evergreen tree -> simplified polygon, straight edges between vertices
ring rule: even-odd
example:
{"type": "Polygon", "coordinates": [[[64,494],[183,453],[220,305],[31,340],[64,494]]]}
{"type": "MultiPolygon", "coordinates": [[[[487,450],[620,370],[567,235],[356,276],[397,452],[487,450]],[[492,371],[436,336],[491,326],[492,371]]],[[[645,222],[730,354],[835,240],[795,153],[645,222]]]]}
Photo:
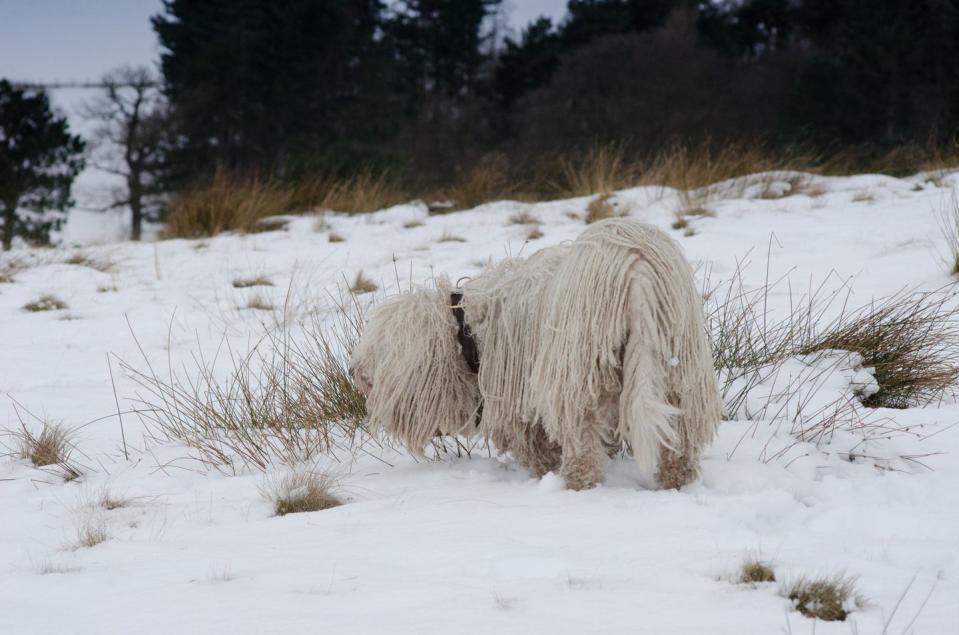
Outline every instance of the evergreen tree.
{"type": "Polygon", "coordinates": [[[396,38],[399,54],[404,61],[411,84],[417,86],[421,93],[453,98],[468,95],[476,92],[487,56],[490,33],[484,31],[484,23],[503,0],[405,0],[397,4],[392,30],[396,38]]]}
{"type": "Polygon", "coordinates": [[[316,162],[329,168],[353,160],[366,160],[369,147],[379,145],[392,134],[394,105],[399,103],[391,52],[382,34],[383,3],[378,0],[164,0],[164,12],[152,19],[162,47],[162,72],[179,128],[186,140],[184,155],[193,168],[217,163],[231,168],[269,170],[281,175],[316,162]]]}
{"type": "Polygon", "coordinates": [[[73,180],[83,166],[83,140],[69,133],[66,119],[55,115],[51,110],[47,95],[42,92],[33,92],[15,87],[5,80],[0,80],[0,218],[2,222],[2,248],[8,251],[16,234],[40,243],[48,242],[50,231],[58,227],[70,202],[70,190],[73,180]]]}
{"type": "Polygon", "coordinates": [[[500,103],[507,108],[525,94],[548,83],[562,57],[599,38],[615,34],[640,33],[662,26],[673,11],[687,4],[687,0],[569,0],[567,7],[568,15],[556,29],[547,18],[540,18],[525,28],[519,41],[507,38],[505,42],[505,50],[499,61],[495,79],[495,89],[500,103]]]}

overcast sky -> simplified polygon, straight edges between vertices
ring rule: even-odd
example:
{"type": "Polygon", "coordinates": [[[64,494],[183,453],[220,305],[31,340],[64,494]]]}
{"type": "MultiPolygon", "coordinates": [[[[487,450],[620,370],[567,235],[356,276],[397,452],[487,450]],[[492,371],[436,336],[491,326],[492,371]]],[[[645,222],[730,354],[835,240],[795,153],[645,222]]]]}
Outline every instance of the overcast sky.
{"type": "MultiPolygon", "coordinates": [[[[0,77],[24,81],[89,80],[97,79],[106,71],[122,64],[154,64],[158,56],[158,47],[148,17],[159,12],[162,6],[161,0],[0,0],[0,77]]],[[[566,0],[504,0],[510,12],[510,26],[517,30],[541,14],[559,19],[564,13],[566,0]]]]}

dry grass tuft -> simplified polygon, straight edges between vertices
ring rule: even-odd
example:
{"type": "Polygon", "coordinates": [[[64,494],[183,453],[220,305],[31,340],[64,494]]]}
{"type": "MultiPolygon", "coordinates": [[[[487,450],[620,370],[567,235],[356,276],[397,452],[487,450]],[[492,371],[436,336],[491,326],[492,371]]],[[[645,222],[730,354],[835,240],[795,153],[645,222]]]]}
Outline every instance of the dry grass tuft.
{"type": "Polygon", "coordinates": [[[561,159],[557,179],[550,181],[548,185],[555,195],[562,197],[570,197],[587,196],[602,192],[608,192],[624,188],[634,184],[638,177],[635,165],[627,160],[624,148],[616,143],[592,148],[583,154],[561,159]]]}
{"type": "Polygon", "coordinates": [[[76,528],[76,535],[75,548],[91,548],[108,540],[110,536],[107,528],[106,521],[101,515],[94,513],[85,513],[79,519],[76,528]]]}
{"type": "Polygon", "coordinates": [[[396,180],[386,173],[375,174],[369,170],[349,178],[339,179],[322,175],[306,179],[296,186],[294,199],[302,201],[301,206],[305,210],[308,206],[353,214],[373,212],[399,204],[409,200],[409,196],[396,180]]]}
{"type": "Polygon", "coordinates": [[[864,366],[873,367],[880,390],[864,400],[863,404],[872,407],[904,408],[933,402],[954,387],[959,377],[957,362],[959,350],[959,326],[954,322],[959,310],[953,307],[954,292],[915,292],[898,294],[844,315],[822,329],[799,348],[800,354],[832,349],[857,352],[862,356],[864,366]]]}
{"type": "Polygon", "coordinates": [[[110,511],[127,507],[130,505],[130,500],[120,497],[114,496],[105,491],[98,501],[100,506],[104,509],[110,511]]]}
{"type": "Polygon", "coordinates": [[[945,263],[948,273],[953,276],[959,275],[959,199],[954,192],[949,200],[941,205],[937,219],[941,232],[946,242],[948,253],[945,259],[945,263]]]}
{"type": "Polygon", "coordinates": [[[331,243],[336,243],[345,242],[345,238],[340,234],[334,231],[330,231],[328,235],[328,241],[331,243]]]}
{"type": "Polygon", "coordinates": [[[27,460],[36,467],[50,471],[68,482],[82,476],[81,466],[72,457],[77,450],[73,439],[74,430],[63,425],[43,420],[30,412],[17,402],[13,400],[13,409],[20,426],[3,434],[11,439],[11,443],[2,442],[7,455],[27,460]],[[29,428],[23,418],[25,412],[40,429],[39,435],[29,428]]]}
{"type": "Polygon", "coordinates": [[[287,230],[291,219],[278,217],[269,217],[267,218],[259,219],[247,230],[251,233],[264,233],[278,231],[283,231],[287,230]]]}
{"type": "Polygon", "coordinates": [[[411,229],[423,226],[424,225],[423,221],[417,219],[413,219],[403,223],[403,228],[407,229],[411,229]]]}
{"type": "Polygon", "coordinates": [[[531,228],[527,234],[526,239],[528,241],[538,240],[544,236],[544,235],[539,226],[534,226],[536,227],[531,228]]]}
{"type": "Polygon", "coordinates": [[[446,230],[445,230],[437,240],[442,243],[445,242],[454,242],[463,243],[467,242],[465,238],[455,235],[446,230]]]}
{"type": "Polygon", "coordinates": [[[77,573],[83,570],[81,567],[55,563],[49,559],[42,562],[37,569],[37,573],[41,575],[49,575],[58,574],[77,573]]]}
{"type": "MultiPolygon", "coordinates": [[[[789,290],[790,308],[787,314],[773,315],[767,308],[769,294],[782,292],[774,282],[747,291],[738,272],[725,283],[704,293],[707,325],[727,415],[738,413],[749,419],[769,419],[780,415],[762,409],[748,413],[742,410],[747,395],[754,386],[777,377],[783,364],[792,357],[830,350],[858,352],[864,367],[872,367],[879,391],[860,394],[819,413],[796,411],[792,420],[793,431],[800,439],[816,441],[828,438],[834,429],[848,429],[882,438],[895,429],[882,421],[866,422],[857,413],[856,405],[899,408],[932,403],[955,391],[959,375],[959,325],[959,308],[954,307],[956,292],[948,288],[932,292],[904,292],[858,308],[847,308],[851,294],[828,293],[821,287],[797,298],[789,290]]],[[[819,380],[808,376],[801,393],[810,399],[819,380]]],[[[778,393],[801,390],[798,385],[777,387],[778,393]]]]}
{"type": "Polygon", "coordinates": [[[251,296],[245,306],[248,309],[266,311],[273,311],[275,307],[271,300],[267,297],[258,293],[251,296]]]}
{"type": "Polygon", "coordinates": [[[233,280],[232,285],[235,288],[247,288],[259,286],[274,286],[272,282],[264,276],[260,275],[252,278],[237,278],[233,280]]]}
{"type": "Polygon", "coordinates": [[[491,160],[485,160],[480,162],[464,172],[451,186],[444,188],[437,198],[448,200],[451,204],[441,211],[446,212],[473,208],[487,202],[515,197],[518,191],[514,180],[510,178],[508,162],[505,157],[499,156],[491,160]]]}
{"type": "Polygon", "coordinates": [[[677,230],[686,229],[689,225],[689,221],[685,218],[679,215],[676,220],[671,224],[671,229],[677,230]]]}
{"type": "Polygon", "coordinates": [[[319,511],[342,505],[341,501],[332,491],[335,481],[331,476],[311,471],[299,470],[287,475],[279,481],[267,481],[261,490],[265,498],[271,501],[276,515],[281,516],[292,513],[311,512],[319,511]]]}
{"type": "Polygon", "coordinates": [[[359,337],[362,313],[357,303],[342,305],[331,323],[321,323],[316,315],[310,323],[293,325],[283,322],[241,357],[228,350],[233,369],[225,376],[213,369],[221,367],[217,359],[196,358],[196,374],[185,377],[172,368],[161,375],[153,372],[147,359],[142,360],[149,370],[145,372],[124,363],[123,368],[139,386],[136,411],[156,441],[178,441],[192,448],[202,464],[234,474],[241,465],[265,472],[275,465],[294,466],[314,461],[320,454],[341,461],[341,452],[351,457],[369,442],[379,443],[367,429],[365,399],[355,388],[349,374],[349,357],[359,337]]]}
{"type": "Polygon", "coordinates": [[[62,310],[67,308],[67,304],[62,300],[51,294],[45,294],[38,299],[28,303],[22,307],[25,311],[32,312],[38,312],[62,310]]]}
{"type": "Polygon", "coordinates": [[[291,211],[295,198],[295,192],[279,183],[269,180],[239,178],[220,170],[207,180],[198,181],[175,196],[169,206],[165,235],[174,238],[196,238],[214,235],[226,231],[250,231],[262,219],[291,211]]]}
{"type": "Polygon", "coordinates": [[[350,292],[356,295],[375,292],[379,287],[372,279],[366,278],[361,270],[358,271],[354,280],[350,288],[350,292]]]}
{"type": "Polygon", "coordinates": [[[63,260],[64,264],[79,266],[90,268],[103,273],[107,273],[115,270],[116,265],[115,261],[105,256],[81,252],[76,252],[63,260]]]}
{"type": "Polygon", "coordinates": [[[16,453],[22,458],[30,461],[35,467],[44,468],[56,468],[60,476],[69,481],[78,478],[81,474],[80,468],[71,458],[76,446],[72,441],[73,431],[61,424],[42,422],[42,426],[39,434],[34,434],[21,419],[19,429],[11,433],[16,443],[16,453]]]}
{"type": "Polygon", "coordinates": [[[774,570],[770,564],[754,559],[749,559],[743,563],[738,580],[742,584],[749,584],[753,585],[761,583],[770,583],[776,581],[774,570]]]}
{"type": "Polygon", "coordinates": [[[781,589],[781,594],[792,602],[795,609],[805,616],[826,621],[844,621],[850,612],[865,605],[865,601],[855,589],[855,580],[841,575],[828,578],[820,578],[814,579],[802,578],[793,582],[781,589]]]}
{"type": "Polygon", "coordinates": [[[508,220],[510,224],[519,225],[537,225],[540,223],[539,219],[526,209],[523,209],[510,216],[508,220]]]}
{"type": "Polygon", "coordinates": [[[590,224],[597,221],[618,216],[612,205],[608,202],[612,195],[608,192],[598,196],[590,201],[587,207],[585,218],[585,223],[590,224]]]}

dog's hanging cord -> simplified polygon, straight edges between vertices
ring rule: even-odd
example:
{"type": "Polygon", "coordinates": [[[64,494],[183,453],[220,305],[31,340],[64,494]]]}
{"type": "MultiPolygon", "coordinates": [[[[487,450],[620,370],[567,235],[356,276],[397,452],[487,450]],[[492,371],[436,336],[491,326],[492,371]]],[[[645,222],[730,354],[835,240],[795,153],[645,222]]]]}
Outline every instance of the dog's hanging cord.
{"type": "Polygon", "coordinates": [[[469,326],[466,322],[464,309],[461,303],[462,299],[462,293],[455,292],[450,294],[451,309],[458,325],[457,339],[461,346],[464,359],[469,369],[472,373],[477,374],[479,370],[479,354],[476,344],[469,326]]]}

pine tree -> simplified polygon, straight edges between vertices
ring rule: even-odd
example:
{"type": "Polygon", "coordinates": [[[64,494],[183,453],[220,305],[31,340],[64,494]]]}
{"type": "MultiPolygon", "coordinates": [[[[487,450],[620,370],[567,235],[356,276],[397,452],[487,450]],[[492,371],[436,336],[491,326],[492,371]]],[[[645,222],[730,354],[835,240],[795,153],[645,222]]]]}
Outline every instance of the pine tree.
{"type": "Polygon", "coordinates": [[[396,40],[400,56],[404,60],[410,82],[419,88],[421,94],[430,94],[452,99],[476,92],[487,57],[486,50],[490,34],[484,31],[484,23],[503,0],[406,0],[397,3],[396,12],[391,28],[396,40]]]}
{"type": "Polygon", "coordinates": [[[18,235],[40,243],[48,242],[50,231],[58,227],[70,202],[70,188],[75,177],[83,167],[84,142],[79,138],[70,134],[66,119],[52,113],[47,94],[18,88],[4,80],[0,80],[0,218],[2,222],[2,246],[4,250],[10,250],[14,236],[18,235]]]}
{"type": "Polygon", "coordinates": [[[363,153],[364,147],[380,143],[392,133],[396,83],[391,52],[382,36],[383,2],[377,0],[165,0],[163,13],[152,19],[162,47],[162,71],[180,132],[186,137],[185,162],[195,169],[219,164],[229,168],[265,170],[281,175],[317,163],[329,166],[363,153]]]}

